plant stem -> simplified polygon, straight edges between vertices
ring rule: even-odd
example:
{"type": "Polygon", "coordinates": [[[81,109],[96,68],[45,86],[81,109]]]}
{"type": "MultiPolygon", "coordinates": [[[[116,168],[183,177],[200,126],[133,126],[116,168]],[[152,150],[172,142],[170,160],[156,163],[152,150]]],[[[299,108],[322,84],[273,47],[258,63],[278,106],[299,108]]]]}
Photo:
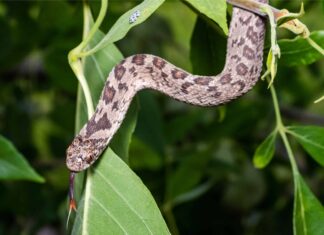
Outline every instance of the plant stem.
{"type": "Polygon", "coordinates": [[[316,42],[309,37],[306,38],[306,39],[309,44],[320,53],[324,56],[324,49],[319,46],[316,42]]]}
{"type": "MultiPolygon", "coordinates": [[[[295,159],[288,139],[286,133],[286,127],[284,126],[280,112],[278,100],[277,96],[276,91],[273,84],[271,84],[270,87],[274,108],[276,119],[276,129],[279,133],[282,139],[284,145],[286,149],[287,153],[291,166],[293,175],[294,189],[294,193],[295,197],[294,202],[294,213],[295,213],[297,206],[297,200],[299,185],[299,173],[295,159]]],[[[295,219],[293,219],[293,226],[294,234],[296,234],[296,228],[295,219]]],[[[268,76],[267,79],[268,83],[270,82],[268,76]]]]}
{"type": "MultiPolygon", "coordinates": [[[[276,119],[277,127],[278,130],[283,127],[282,119],[281,117],[279,105],[277,95],[273,84],[272,86],[271,84],[270,89],[270,90],[273,101],[274,108],[275,114],[276,119]]],[[[267,79],[268,81],[269,83],[269,79],[267,79]]]]}
{"type": "Polygon", "coordinates": [[[323,99],[324,101],[324,96],[321,97],[314,101],[314,103],[317,103],[322,101],[323,99]]]}
{"type": "Polygon", "coordinates": [[[80,84],[85,97],[86,104],[87,108],[88,118],[90,118],[94,112],[93,102],[92,99],[90,90],[86,79],[83,73],[83,68],[82,64],[80,60],[76,60],[78,61],[71,62],[70,65],[80,84]]]}
{"type": "Polygon", "coordinates": [[[166,202],[163,206],[162,208],[166,219],[171,233],[173,235],[179,235],[179,231],[177,226],[175,218],[172,211],[172,204],[170,202],[166,202]]]}
{"type": "MultiPolygon", "coordinates": [[[[87,42],[86,43],[85,45],[87,45],[90,41],[99,28],[99,27],[103,21],[107,11],[108,1],[109,0],[101,0],[101,6],[99,14],[87,37],[83,42],[87,42]]],[[[79,56],[80,57],[84,57],[95,53],[97,50],[96,48],[92,48],[87,51],[80,51],[79,56]]],[[[98,49],[100,49],[99,47],[98,49]]]]}
{"type": "Polygon", "coordinates": [[[81,50],[82,50],[86,47],[93,37],[96,32],[98,31],[99,27],[103,21],[103,20],[106,15],[108,4],[108,0],[101,0],[101,6],[98,17],[88,33],[81,43],[77,46],[81,48],[79,56],[82,57],[83,52],[82,54],[81,50]]]}
{"type": "MultiPolygon", "coordinates": [[[[279,133],[281,137],[287,152],[288,158],[289,158],[292,169],[293,175],[294,175],[294,179],[295,187],[297,187],[297,178],[299,174],[299,172],[297,166],[291,147],[288,139],[286,133],[286,128],[283,123],[280,111],[279,106],[277,95],[273,83],[270,87],[270,90],[273,102],[276,119],[276,129],[279,133]]],[[[267,79],[269,83],[269,78],[267,78],[267,79]]]]}
{"type": "Polygon", "coordinates": [[[87,82],[83,73],[83,67],[80,58],[82,54],[82,50],[86,47],[91,40],[101,24],[106,14],[108,4],[108,0],[101,0],[101,6],[99,14],[95,22],[89,31],[89,16],[88,12],[90,11],[88,6],[84,1],[83,13],[84,11],[83,40],[78,46],[71,50],[68,56],[69,63],[79,82],[82,88],[85,97],[87,108],[88,114],[88,118],[90,118],[94,112],[93,103],[90,90],[87,82]]]}

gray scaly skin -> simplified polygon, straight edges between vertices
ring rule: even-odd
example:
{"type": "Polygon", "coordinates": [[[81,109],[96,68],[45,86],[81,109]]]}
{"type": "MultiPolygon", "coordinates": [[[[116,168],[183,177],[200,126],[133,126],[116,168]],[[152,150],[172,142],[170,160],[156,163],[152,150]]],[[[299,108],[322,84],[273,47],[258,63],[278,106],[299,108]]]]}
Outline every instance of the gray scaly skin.
{"type": "MultiPolygon", "coordinates": [[[[221,73],[215,76],[203,76],[193,75],[154,55],[138,54],[127,58],[113,68],[109,75],[94,114],[77,135],[67,150],[67,156],[66,163],[68,168],[73,172],[77,172],[85,170],[95,162],[106,147],[118,129],[124,118],[128,108],[135,94],[142,89],[154,89],[180,101],[199,106],[215,106],[224,104],[241,96],[250,90],[255,84],[260,76],[262,67],[263,49],[265,30],[265,26],[264,19],[257,15],[242,9],[234,8],[227,45],[227,51],[225,67],[221,73]]],[[[266,0],[259,0],[259,2],[266,2],[266,0]]]]}

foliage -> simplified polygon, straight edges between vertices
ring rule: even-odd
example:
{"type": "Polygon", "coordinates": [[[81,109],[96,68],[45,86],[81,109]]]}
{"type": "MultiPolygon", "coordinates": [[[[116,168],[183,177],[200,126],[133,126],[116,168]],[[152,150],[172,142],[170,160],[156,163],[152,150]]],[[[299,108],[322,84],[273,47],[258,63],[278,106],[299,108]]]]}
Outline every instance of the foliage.
{"type": "Polygon", "coordinates": [[[1,136],[0,137],[0,164],[1,162],[0,169],[0,179],[13,180],[22,179],[31,180],[37,182],[44,182],[44,179],[33,170],[26,161],[23,157],[8,140],[1,136]]]}
{"type": "MultiPolygon", "coordinates": [[[[317,163],[323,164],[323,117],[323,102],[313,104],[314,100],[322,95],[324,82],[323,59],[304,39],[297,38],[293,40],[279,40],[282,56],[275,81],[276,91],[272,85],[269,93],[266,82],[261,82],[246,96],[224,107],[216,108],[198,108],[179,103],[155,93],[145,91],[139,94],[128,113],[125,122],[100,162],[86,173],[78,174],[76,189],[78,209],[70,228],[73,234],[93,234],[101,232],[141,234],[177,234],[322,234],[324,210],[320,200],[323,196],[323,171],[317,163]],[[261,171],[252,166],[252,161],[261,171]],[[166,222],[162,218],[159,207],[166,222]]],[[[0,133],[15,144],[15,148],[1,136],[0,149],[0,161],[8,150],[13,158],[3,158],[27,171],[11,172],[11,178],[43,180],[24,162],[16,147],[46,180],[45,184],[1,181],[0,234],[40,234],[51,231],[61,234],[71,232],[65,228],[68,175],[64,162],[66,147],[91,113],[98,99],[107,74],[123,57],[135,53],[157,54],[184,68],[200,74],[213,74],[221,71],[226,39],[216,21],[226,33],[225,15],[215,16],[209,1],[198,6],[196,1],[177,2],[146,0],[141,3],[134,1],[110,1],[107,15],[98,2],[89,2],[94,16],[101,15],[102,31],[90,30],[92,23],[90,11],[79,2],[0,2],[0,24],[5,37],[1,37],[0,72],[0,133]],[[87,85],[78,87],[66,59],[67,52],[79,43],[82,32],[82,10],[85,18],[83,43],[69,54],[69,59],[79,80],[87,85]],[[142,16],[133,24],[128,24],[129,15],[139,8],[142,16]],[[74,59],[79,57],[85,60],[83,64],[74,59]],[[86,87],[89,97],[82,95],[86,87]],[[215,23],[206,18],[211,16],[215,23]]],[[[319,19],[324,17],[321,2],[305,1],[305,23],[315,30],[310,37],[323,47],[324,33],[319,19]]],[[[297,9],[298,5],[290,1],[283,8],[297,9]]],[[[292,36],[280,30],[279,36],[292,36]]]]}

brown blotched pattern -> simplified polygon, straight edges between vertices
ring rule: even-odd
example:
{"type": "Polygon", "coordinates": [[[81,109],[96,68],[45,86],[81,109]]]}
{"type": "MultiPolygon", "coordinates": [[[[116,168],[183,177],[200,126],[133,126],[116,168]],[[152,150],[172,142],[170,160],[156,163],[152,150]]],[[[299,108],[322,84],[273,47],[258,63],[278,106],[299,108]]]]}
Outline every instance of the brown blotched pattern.
{"type": "Polygon", "coordinates": [[[189,82],[184,82],[181,86],[181,90],[183,93],[188,94],[189,93],[187,89],[194,84],[189,82]]]}
{"type": "Polygon", "coordinates": [[[144,65],[145,61],[146,55],[142,54],[139,54],[134,56],[133,55],[132,62],[133,63],[137,65],[144,65]]]}
{"type": "Polygon", "coordinates": [[[166,63],[164,60],[158,57],[154,57],[153,61],[153,65],[159,69],[161,69],[159,70],[163,69],[166,63]]]}
{"type": "Polygon", "coordinates": [[[119,107],[118,104],[120,102],[116,101],[113,103],[112,110],[116,110],[117,111],[119,107]]]}
{"type": "Polygon", "coordinates": [[[223,85],[230,83],[232,79],[231,74],[227,74],[223,75],[220,79],[220,83],[223,85]]]}
{"type": "Polygon", "coordinates": [[[246,37],[250,39],[253,44],[256,44],[258,41],[258,36],[257,32],[254,31],[254,27],[250,26],[247,31],[246,33],[246,37]]]}
{"type": "Polygon", "coordinates": [[[188,75],[188,74],[178,69],[174,69],[170,72],[172,73],[172,77],[175,79],[183,79],[187,77],[188,75]]]}
{"type": "Polygon", "coordinates": [[[239,20],[242,25],[248,25],[250,23],[252,16],[247,17],[246,19],[244,19],[241,17],[240,16],[239,20]]]}
{"type": "Polygon", "coordinates": [[[120,83],[119,82],[118,87],[119,90],[123,90],[127,91],[128,89],[128,85],[125,83],[120,83]]]}
{"type": "Polygon", "coordinates": [[[111,123],[108,118],[107,115],[107,113],[106,113],[101,117],[100,117],[98,121],[95,121],[95,116],[92,117],[89,121],[86,127],[86,137],[89,137],[100,130],[103,130],[111,128],[111,123]]]}
{"type": "Polygon", "coordinates": [[[194,79],[194,82],[198,85],[206,86],[210,83],[211,79],[210,77],[196,77],[198,78],[194,79]]]}
{"type": "Polygon", "coordinates": [[[242,91],[245,87],[245,83],[243,81],[239,80],[240,81],[237,81],[231,84],[234,86],[239,86],[239,91],[242,91]]]}
{"type": "Polygon", "coordinates": [[[244,76],[246,75],[248,71],[248,67],[243,63],[239,63],[236,67],[236,71],[238,75],[244,76]]]}
{"type": "Polygon", "coordinates": [[[110,103],[114,98],[116,91],[114,88],[107,85],[106,87],[105,85],[103,100],[104,100],[106,104],[110,103]]]}
{"type": "MultiPolygon", "coordinates": [[[[82,129],[67,150],[67,165],[70,170],[74,172],[82,171],[94,163],[109,143],[118,129],[135,94],[140,90],[148,88],[159,91],[178,100],[195,105],[204,106],[215,106],[226,103],[237,98],[247,92],[254,86],[260,75],[262,67],[263,43],[265,32],[265,27],[264,20],[253,13],[240,9],[234,7],[232,20],[229,32],[227,47],[227,54],[225,66],[222,72],[215,76],[197,76],[186,72],[161,58],[152,55],[140,54],[126,58],[113,69],[108,78],[99,101],[98,106],[94,115],[82,129]]],[[[258,0],[264,2],[267,0],[258,0]]]]}
{"type": "Polygon", "coordinates": [[[114,70],[115,78],[119,80],[121,80],[121,79],[125,73],[126,69],[123,65],[117,65],[114,70]]]}
{"type": "Polygon", "coordinates": [[[243,55],[246,59],[251,60],[253,60],[255,56],[255,53],[249,46],[245,45],[243,49],[243,55]]]}

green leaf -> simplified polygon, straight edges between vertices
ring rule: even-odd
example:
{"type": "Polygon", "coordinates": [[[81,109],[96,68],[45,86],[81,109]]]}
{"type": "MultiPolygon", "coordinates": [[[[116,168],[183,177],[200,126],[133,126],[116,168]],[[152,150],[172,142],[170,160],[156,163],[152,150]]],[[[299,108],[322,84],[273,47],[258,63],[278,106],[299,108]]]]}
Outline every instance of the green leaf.
{"type": "Polygon", "coordinates": [[[159,105],[156,99],[156,95],[148,91],[144,91],[139,94],[140,106],[139,120],[137,126],[135,133],[137,137],[138,137],[149,146],[157,153],[161,156],[163,156],[165,148],[164,128],[162,119],[162,115],[160,110],[159,105]]]}
{"type": "Polygon", "coordinates": [[[145,21],[165,0],[144,0],[143,2],[125,13],[121,16],[111,28],[109,31],[100,42],[94,47],[97,49],[102,48],[119,40],[123,38],[128,32],[131,28],[145,21]],[[130,17],[135,11],[139,11],[140,15],[134,23],[130,23],[129,21],[130,17]]]}
{"type": "MultiPolygon", "coordinates": [[[[318,60],[324,57],[308,43],[307,40],[300,37],[296,37],[295,39],[291,40],[279,40],[278,42],[281,52],[281,57],[279,61],[280,64],[286,66],[294,66],[307,65],[313,63],[318,60]]],[[[310,38],[314,40],[320,47],[324,48],[324,31],[315,31],[311,33],[310,38]]]]}
{"type": "Polygon", "coordinates": [[[294,234],[297,235],[315,235],[324,234],[324,229],[323,225],[324,221],[324,209],[319,200],[315,197],[306,184],[301,176],[297,175],[295,179],[296,185],[296,192],[294,204],[294,214],[293,218],[294,234]]]}
{"type": "Polygon", "coordinates": [[[108,234],[112,234],[116,235],[121,234],[170,234],[159,210],[152,196],[142,182],[129,168],[122,160],[109,149],[104,154],[99,164],[93,169],[89,171],[85,193],[80,202],[73,230],[71,235],[82,234],[108,234]]]}
{"type": "Polygon", "coordinates": [[[215,180],[213,179],[212,179],[208,181],[202,184],[201,184],[194,188],[189,191],[179,195],[173,199],[172,204],[173,206],[181,204],[187,202],[191,201],[198,198],[204,194],[212,188],[215,184],[215,180]]]}
{"type": "MultiPolygon", "coordinates": [[[[152,196],[140,179],[133,172],[109,147],[97,163],[87,171],[85,186],[83,188],[82,178],[84,174],[78,174],[76,184],[78,207],[72,230],[72,234],[110,234],[170,234],[159,210],[152,196]]],[[[86,58],[84,71],[87,76],[87,82],[89,83],[92,97],[97,99],[105,82],[101,78],[106,78],[109,72],[112,68],[121,58],[121,54],[115,46],[111,44],[90,57],[86,58]]],[[[114,136],[115,140],[115,146],[120,145],[117,149],[120,154],[127,155],[129,146],[130,136],[135,126],[137,109],[135,106],[136,110],[130,110],[121,128],[125,128],[118,132],[119,137],[114,136]]],[[[76,130],[79,130],[87,118],[86,107],[83,96],[79,91],[78,98],[78,110],[76,118],[77,123],[76,130]]],[[[102,32],[97,32],[93,43],[98,42],[104,36],[102,32]]],[[[86,14],[91,15],[88,7],[86,14]]]]}
{"type": "Polygon", "coordinates": [[[206,172],[205,170],[213,155],[212,152],[212,148],[207,148],[207,149],[197,153],[198,152],[192,153],[183,160],[177,169],[174,170],[173,174],[171,174],[168,181],[167,190],[167,197],[169,201],[173,201],[175,199],[180,195],[186,194],[198,186],[206,172]]]}
{"type": "Polygon", "coordinates": [[[277,133],[278,132],[274,131],[258,146],[253,157],[253,162],[255,167],[258,168],[264,168],[270,162],[274,155],[275,147],[275,142],[277,134],[277,133]]]}
{"type": "Polygon", "coordinates": [[[309,154],[312,157],[320,164],[324,167],[324,154],[323,156],[324,148],[324,128],[316,126],[291,126],[287,128],[289,134],[293,135],[302,146],[309,154]]]}
{"type": "Polygon", "coordinates": [[[129,164],[133,170],[147,170],[156,171],[163,166],[163,159],[151,146],[147,144],[139,138],[136,138],[136,136],[134,136],[131,143],[130,152],[130,156],[135,156],[130,158],[129,159],[129,164]]]}
{"type": "Polygon", "coordinates": [[[192,34],[191,40],[190,57],[192,63],[193,73],[197,74],[210,75],[214,75],[222,71],[225,63],[226,53],[226,49],[225,51],[227,41],[225,37],[218,32],[209,24],[201,18],[197,18],[196,24],[192,34]]]}
{"type": "Polygon", "coordinates": [[[228,34],[228,29],[226,21],[226,9],[227,5],[226,4],[226,0],[203,0],[205,1],[197,0],[185,0],[188,2],[200,12],[208,17],[217,23],[223,30],[226,35],[228,34]]]}
{"type": "Polygon", "coordinates": [[[10,141],[0,135],[0,179],[7,180],[28,180],[37,182],[41,183],[45,181],[43,177],[36,173],[34,170],[25,159],[18,151],[10,141]]]}
{"type": "Polygon", "coordinates": [[[167,134],[168,138],[167,140],[169,144],[176,144],[177,141],[181,141],[182,140],[188,135],[189,131],[193,129],[200,121],[201,123],[201,118],[205,110],[195,109],[193,109],[188,112],[176,114],[174,118],[170,119],[166,125],[165,130],[167,134]]]}

